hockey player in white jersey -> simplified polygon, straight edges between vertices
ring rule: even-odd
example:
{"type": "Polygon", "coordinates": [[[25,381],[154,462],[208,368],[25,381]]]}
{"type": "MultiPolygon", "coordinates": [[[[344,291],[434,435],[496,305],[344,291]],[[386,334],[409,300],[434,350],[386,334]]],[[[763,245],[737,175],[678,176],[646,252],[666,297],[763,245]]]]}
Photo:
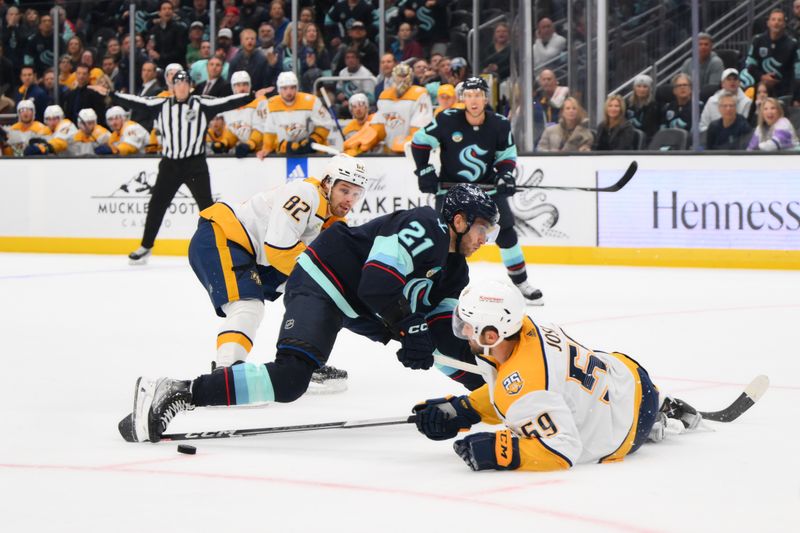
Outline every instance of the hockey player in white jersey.
{"type": "MultiPolygon", "coordinates": [[[[321,180],[311,178],[293,181],[272,190],[260,193],[238,206],[216,203],[200,213],[201,221],[190,243],[189,258],[191,266],[209,295],[217,314],[224,319],[217,338],[216,366],[229,366],[239,361],[245,361],[252,347],[256,332],[264,314],[264,300],[274,301],[281,294],[283,285],[294,267],[297,258],[322,230],[337,222],[341,222],[364,193],[368,178],[364,163],[341,153],[330,160],[321,180]]],[[[323,368],[320,376],[328,371],[323,368]]]]}
{"type": "Polygon", "coordinates": [[[3,151],[3,155],[18,157],[25,155],[25,151],[32,139],[45,139],[53,132],[42,123],[35,120],[35,106],[33,100],[21,100],[17,105],[17,110],[18,122],[8,127],[2,126],[6,133],[7,138],[3,151]]]}
{"type": "Polygon", "coordinates": [[[78,124],[78,130],[68,141],[67,153],[72,156],[86,156],[95,155],[95,150],[98,146],[107,144],[110,138],[111,134],[106,128],[97,123],[97,116],[95,112],[92,108],[86,108],[79,111],[77,120],[78,124]]]}
{"type": "Polygon", "coordinates": [[[681,428],[694,429],[703,417],[683,401],[667,397],[660,397],[646,370],[634,360],[621,353],[589,350],[571,338],[558,326],[537,324],[525,315],[525,301],[517,289],[496,281],[477,281],[462,290],[453,318],[453,333],[469,342],[487,384],[466,396],[432,399],[414,406],[418,430],[433,440],[449,439],[479,422],[506,425],[505,430],[472,434],[454,443],[454,449],[473,470],[487,469],[545,471],[567,469],[578,463],[615,462],[634,452],[647,440],[661,440],[670,417],[681,428]]]}
{"type": "Polygon", "coordinates": [[[44,124],[53,132],[46,140],[42,139],[37,142],[31,142],[26,150],[26,155],[36,155],[52,153],[59,154],[67,152],[70,138],[76,134],[78,130],[71,120],[65,118],[63,109],[58,105],[50,105],[45,109],[44,116],[44,124]]]}
{"type": "Polygon", "coordinates": [[[368,128],[364,128],[344,143],[344,150],[359,153],[370,152],[379,142],[384,141],[384,152],[391,154],[404,154],[405,144],[410,141],[416,131],[430,123],[433,117],[432,106],[430,96],[424,87],[413,85],[413,73],[409,65],[399,64],[393,69],[392,78],[394,85],[381,93],[377,102],[377,110],[372,119],[368,128]]]}
{"type": "Polygon", "coordinates": [[[112,106],[106,112],[106,121],[111,131],[111,135],[107,144],[99,145],[95,150],[96,155],[104,155],[117,154],[125,156],[144,153],[150,134],[138,123],[128,119],[128,114],[121,106],[112,106]]]}
{"type": "Polygon", "coordinates": [[[298,91],[298,81],[296,75],[290,71],[279,73],[276,84],[279,94],[268,99],[269,112],[262,150],[257,154],[260,159],[273,152],[280,154],[308,154],[315,152],[310,143],[327,144],[328,134],[333,125],[332,117],[315,95],[298,91]]]}
{"type": "MultiPolygon", "coordinates": [[[[264,96],[259,96],[248,104],[234,110],[223,113],[228,130],[236,136],[238,141],[235,147],[235,154],[239,157],[244,157],[261,149],[263,136],[266,129],[266,124],[268,113],[268,102],[264,96]]],[[[251,89],[251,79],[247,71],[238,71],[231,74],[231,85],[234,94],[250,93],[251,89]]]]}

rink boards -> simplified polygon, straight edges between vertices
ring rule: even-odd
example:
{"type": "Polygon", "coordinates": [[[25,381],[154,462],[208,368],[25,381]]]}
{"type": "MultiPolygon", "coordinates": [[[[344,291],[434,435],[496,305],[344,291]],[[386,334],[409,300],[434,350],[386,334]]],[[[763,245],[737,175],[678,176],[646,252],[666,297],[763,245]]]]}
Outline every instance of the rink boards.
{"type": "MultiPolygon", "coordinates": [[[[635,157],[640,169],[632,181],[618,193],[601,193],[528,189],[513,196],[512,207],[527,261],[534,263],[636,265],[800,269],[800,182],[796,155],[628,155],[607,156],[585,155],[520,157],[518,185],[606,186],[615,182],[635,157]]],[[[0,160],[0,251],[92,253],[127,253],[139,243],[159,160],[155,158],[110,158],[106,159],[70,159],[0,160]]],[[[287,180],[321,175],[328,157],[296,159],[212,158],[209,162],[215,199],[229,203],[241,202],[259,191],[278,186],[287,180]]],[[[365,157],[371,178],[368,194],[349,218],[355,225],[394,210],[432,204],[432,197],[418,192],[411,162],[404,158],[365,157]]],[[[197,222],[198,207],[184,186],[172,203],[161,227],[155,253],[183,255],[197,222]]],[[[480,250],[478,260],[500,261],[496,246],[480,250]]]]}

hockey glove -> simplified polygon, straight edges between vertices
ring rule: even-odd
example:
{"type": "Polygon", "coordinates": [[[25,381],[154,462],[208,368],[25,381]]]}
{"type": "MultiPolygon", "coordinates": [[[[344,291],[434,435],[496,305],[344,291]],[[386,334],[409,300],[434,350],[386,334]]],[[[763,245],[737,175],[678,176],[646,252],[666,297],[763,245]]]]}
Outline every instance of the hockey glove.
{"type": "Polygon", "coordinates": [[[507,429],[495,433],[483,432],[470,435],[461,440],[456,441],[453,446],[455,451],[473,471],[477,471],[490,469],[501,470],[512,470],[520,467],[520,456],[518,439],[512,436],[511,431],[507,429]]]}
{"type": "Polygon", "coordinates": [[[213,142],[211,147],[213,152],[217,154],[222,154],[227,153],[228,149],[226,145],[222,142],[218,141],[214,141],[216,142],[213,142]]]}
{"type": "Polygon", "coordinates": [[[406,367],[413,369],[429,369],[433,364],[433,355],[434,347],[425,317],[420,313],[415,313],[407,317],[398,323],[396,327],[402,346],[397,353],[398,360],[406,367]]]}
{"type": "Polygon", "coordinates": [[[435,194],[438,189],[438,178],[434,166],[430,164],[422,168],[415,170],[416,176],[417,174],[419,190],[424,193],[435,194]]]}
{"type": "Polygon", "coordinates": [[[309,139],[305,139],[298,142],[291,142],[287,148],[287,154],[293,154],[297,155],[314,153],[314,151],[311,147],[311,143],[309,139]]]}
{"type": "Polygon", "coordinates": [[[480,415],[473,409],[467,396],[449,397],[427,400],[414,406],[412,410],[416,414],[415,421],[418,430],[432,440],[445,440],[455,437],[459,431],[468,429],[481,420],[480,415]]]}
{"type": "Polygon", "coordinates": [[[40,138],[33,138],[29,140],[29,144],[25,148],[23,152],[24,156],[31,156],[42,155],[50,153],[53,153],[53,149],[51,145],[45,140],[40,138]]]}
{"type": "Polygon", "coordinates": [[[250,146],[245,143],[238,143],[235,148],[235,154],[237,158],[243,158],[250,154],[251,150],[250,146]]]}
{"type": "Polygon", "coordinates": [[[497,194],[500,195],[511,196],[516,193],[516,183],[515,179],[513,175],[509,173],[504,173],[496,176],[495,182],[497,194]]]}
{"type": "Polygon", "coordinates": [[[95,149],[95,154],[98,155],[111,155],[114,153],[113,149],[110,145],[106,144],[100,144],[102,145],[98,145],[95,149]]]}

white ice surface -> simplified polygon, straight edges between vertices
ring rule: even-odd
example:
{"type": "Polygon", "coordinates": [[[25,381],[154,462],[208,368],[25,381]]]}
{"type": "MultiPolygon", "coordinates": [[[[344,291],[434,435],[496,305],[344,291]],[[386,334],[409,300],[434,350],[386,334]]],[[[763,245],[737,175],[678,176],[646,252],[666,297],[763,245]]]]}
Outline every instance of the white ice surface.
{"type": "MultiPolygon", "coordinates": [[[[134,380],[140,375],[192,378],[206,371],[213,356],[218,319],[184,259],[155,257],[147,268],[128,267],[123,257],[0,254],[0,322],[3,355],[0,376],[0,530],[5,531],[214,531],[416,531],[539,531],[798,531],[797,511],[800,507],[799,409],[800,393],[800,272],[556,266],[530,266],[532,281],[543,289],[548,305],[532,310],[534,318],[563,324],[573,337],[593,348],[623,351],[644,364],[660,387],[705,410],[715,410],[732,401],[756,374],[768,374],[773,384],[763,399],[738,421],[643,447],[620,464],[582,465],[561,473],[471,472],[452,451],[452,442],[430,442],[409,426],[302,433],[199,442],[197,456],[178,455],[175,443],[127,444],[118,436],[116,424],[131,408],[134,380]]],[[[407,415],[416,400],[464,391],[438,372],[407,371],[395,360],[395,350],[343,332],[330,360],[350,373],[349,392],[330,396],[307,396],[292,404],[241,410],[200,410],[177,417],[169,431],[242,428],[407,415]]],[[[270,358],[283,309],[280,301],[269,306],[251,357],[256,362],[270,358]]],[[[503,277],[500,265],[474,264],[472,276],[503,277]]]]}

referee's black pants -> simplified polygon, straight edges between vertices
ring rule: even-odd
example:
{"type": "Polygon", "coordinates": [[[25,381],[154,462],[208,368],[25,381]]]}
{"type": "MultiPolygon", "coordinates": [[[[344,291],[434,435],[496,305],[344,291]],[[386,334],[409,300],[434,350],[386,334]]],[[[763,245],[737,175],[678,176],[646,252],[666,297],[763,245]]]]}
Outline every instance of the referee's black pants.
{"type": "Polygon", "coordinates": [[[183,159],[175,159],[163,158],[160,162],[156,182],[152,190],[152,195],[149,203],[141,246],[148,248],[152,248],[165,214],[180,186],[185,183],[193,196],[200,210],[210,207],[213,202],[211,194],[209,169],[204,154],[183,159]]]}

